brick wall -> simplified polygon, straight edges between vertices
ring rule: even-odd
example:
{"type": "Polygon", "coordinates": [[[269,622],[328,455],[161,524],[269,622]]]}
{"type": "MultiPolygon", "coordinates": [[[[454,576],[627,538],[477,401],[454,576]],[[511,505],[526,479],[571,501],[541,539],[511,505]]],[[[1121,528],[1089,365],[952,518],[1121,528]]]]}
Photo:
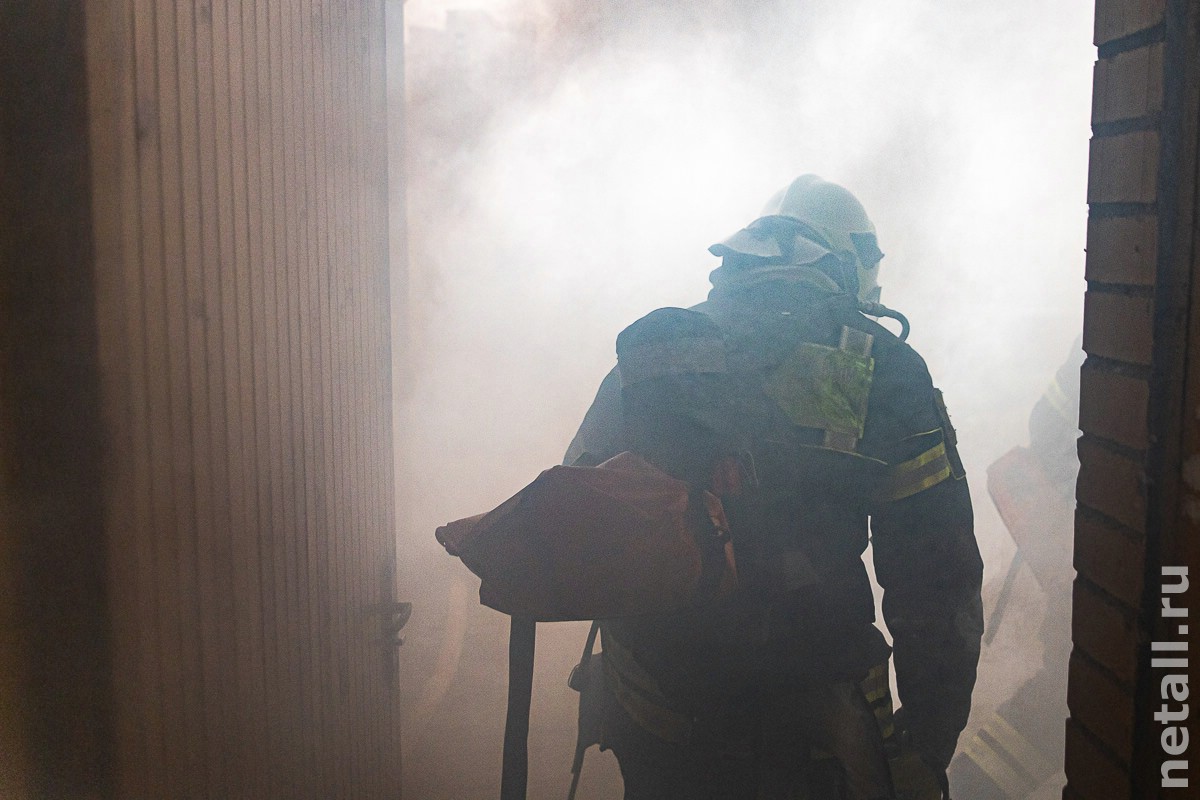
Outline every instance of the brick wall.
{"type": "Polygon", "coordinates": [[[1188,292],[1195,265],[1193,248],[1196,133],[1196,4],[1171,0],[1097,0],[1095,42],[1098,49],[1093,95],[1084,345],[1088,357],[1082,372],[1080,407],[1080,468],[1074,564],[1078,574],[1074,597],[1065,798],[1158,798],[1159,728],[1152,715],[1158,704],[1158,688],[1150,669],[1148,641],[1161,636],[1157,618],[1160,566],[1181,557],[1175,543],[1187,538],[1177,514],[1185,422],[1184,378],[1191,355],[1187,328],[1188,292]]]}

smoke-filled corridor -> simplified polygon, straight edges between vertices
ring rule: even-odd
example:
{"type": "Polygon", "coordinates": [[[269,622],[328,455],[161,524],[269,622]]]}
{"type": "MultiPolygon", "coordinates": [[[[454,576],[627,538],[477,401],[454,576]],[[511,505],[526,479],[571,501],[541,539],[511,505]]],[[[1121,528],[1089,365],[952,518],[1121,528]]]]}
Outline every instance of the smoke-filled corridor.
{"type": "Polygon", "coordinates": [[[1158,800],[1189,796],[1189,571],[1200,562],[1200,4],[1186,0],[964,2],[835,0],[569,3],[565,0],[50,0],[0,4],[0,595],[0,797],[9,798],[515,799],[567,797],[583,682],[601,698],[575,800],[664,795],[829,795],[836,783],[863,797],[895,796],[905,765],[925,797],[1158,800]],[[536,609],[506,605],[479,542],[506,557],[503,590],[555,596],[536,609]],[[547,494],[540,474],[624,486],[628,493],[547,494]],[[594,617],[600,650],[568,688],[594,617]],[[505,699],[520,711],[526,679],[533,684],[528,737],[505,699]],[[671,546],[620,547],[658,526],[671,546]]]}
{"type": "MultiPolygon", "coordinates": [[[[486,795],[496,781],[504,715],[506,618],[477,604],[477,580],[432,540],[436,524],[492,508],[562,456],[600,380],[614,362],[613,339],[624,326],[654,307],[702,301],[715,260],[705,249],[750,221],[770,194],[800,173],[813,172],[853,189],[880,231],[882,299],[912,320],[912,342],[945,394],[975,497],[978,539],[987,565],[985,603],[991,612],[1015,548],[986,490],[986,468],[1014,446],[1029,444],[1028,414],[1071,352],[1081,327],[1092,14],[1076,3],[948,6],[919,1],[900,3],[618,3],[594,10],[553,2],[410,2],[406,7],[410,268],[409,387],[401,401],[401,550],[410,569],[404,583],[417,606],[405,655],[407,786],[424,798],[486,795]]],[[[531,740],[531,796],[564,792],[574,740],[575,695],[564,682],[582,647],[586,624],[541,625],[531,740]]],[[[1018,574],[993,645],[985,651],[976,703],[980,719],[1039,668],[1037,625],[1047,602],[1028,570],[1018,574]]],[[[613,797],[620,782],[609,756],[591,752],[579,796],[613,797]]]]}

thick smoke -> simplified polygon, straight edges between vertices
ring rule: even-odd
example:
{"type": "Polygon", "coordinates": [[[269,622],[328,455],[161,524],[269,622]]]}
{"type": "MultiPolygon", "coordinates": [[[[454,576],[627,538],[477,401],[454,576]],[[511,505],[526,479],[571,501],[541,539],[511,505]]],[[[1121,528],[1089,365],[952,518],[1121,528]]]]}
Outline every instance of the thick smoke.
{"type": "MultiPolygon", "coordinates": [[[[911,339],[946,396],[975,495],[978,533],[994,592],[1014,550],[985,491],[986,467],[1012,446],[1028,442],[1027,415],[1081,328],[1091,62],[1091,5],[1070,0],[944,3],[937,0],[605,3],[409,0],[407,33],[410,265],[408,374],[397,433],[406,457],[400,469],[402,591],[417,604],[405,649],[407,793],[421,800],[495,795],[503,721],[506,619],[477,605],[475,580],[432,540],[436,524],[493,507],[560,458],[613,355],[618,330],[654,307],[700,302],[716,262],[705,249],[750,221],[770,194],[798,174],[812,171],[854,190],[872,215],[883,247],[883,299],[913,322],[911,339]]],[[[573,701],[564,679],[582,644],[583,627],[541,625],[531,752],[531,797],[564,793],[574,733],[573,701]]],[[[990,705],[1035,668],[1036,652],[984,663],[979,696],[990,705]]],[[[580,797],[616,797],[612,763],[592,753],[580,797]]],[[[1013,617],[1041,612],[1033,581],[1020,580],[1013,617]]],[[[996,645],[1016,642],[1021,628],[1011,620],[996,645]]]]}

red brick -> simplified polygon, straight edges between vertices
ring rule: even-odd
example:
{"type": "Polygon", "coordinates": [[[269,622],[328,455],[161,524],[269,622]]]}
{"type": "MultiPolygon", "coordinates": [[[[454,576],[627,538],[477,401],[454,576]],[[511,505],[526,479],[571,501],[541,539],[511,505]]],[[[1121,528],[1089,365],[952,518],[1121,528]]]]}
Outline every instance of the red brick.
{"type": "Polygon", "coordinates": [[[1161,111],[1163,98],[1163,43],[1157,43],[1131,51],[1121,53],[1111,58],[1098,60],[1094,68],[1092,125],[1120,120],[1140,118],[1161,111]]]}
{"type": "Polygon", "coordinates": [[[1149,387],[1147,381],[1115,373],[1106,369],[1085,365],[1081,372],[1080,427],[1083,431],[1142,451],[1148,446],[1148,417],[1149,387]]]}
{"type": "Polygon", "coordinates": [[[1133,742],[1134,699],[1127,689],[1114,681],[1085,658],[1076,653],[1071,656],[1068,692],[1068,706],[1072,718],[1095,735],[1108,748],[1126,763],[1132,763],[1133,742]]]}
{"type": "Polygon", "coordinates": [[[1144,543],[1134,540],[1129,534],[1087,514],[1077,514],[1075,528],[1074,567],[1078,573],[1122,601],[1131,608],[1140,608],[1144,583],[1144,543]]]}
{"type": "Polygon", "coordinates": [[[1152,203],[1156,200],[1159,159],[1159,134],[1155,131],[1137,131],[1111,137],[1096,137],[1091,140],[1087,197],[1088,203],[1152,203]]]}
{"type": "Polygon", "coordinates": [[[1077,486],[1077,500],[1080,505],[1092,508],[1140,533],[1144,533],[1146,512],[1143,476],[1143,462],[1109,451],[1085,435],[1078,441],[1081,466],[1077,486]]]}
{"type": "Polygon", "coordinates": [[[1111,672],[1120,680],[1132,684],[1136,673],[1136,654],[1137,640],[1136,629],[1129,610],[1121,607],[1080,580],[1076,580],[1073,593],[1072,620],[1072,640],[1075,646],[1111,672]]]}
{"type": "Polygon", "coordinates": [[[1133,217],[1093,218],[1088,220],[1086,274],[1088,281],[1149,286],[1154,284],[1157,257],[1158,219],[1154,214],[1133,217]]]}
{"type": "Polygon", "coordinates": [[[1127,800],[1132,797],[1129,770],[1106,754],[1089,739],[1077,722],[1072,719],[1067,722],[1065,764],[1069,790],[1076,796],[1090,800],[1127,800]]]}
{"type": "Polygon", "coordinates": [[[1165,0],[1097,0],[1095,13],[1094,44],[1098,47],[1106,43],[1157,25],[1163,21],[1165,12],[1165,0]]]}
{"type": "Polygon", "coordinates": [[[1153,298],[1090,290],[1085,293],[1085,306],[1083,346],[1087,353],[1130,363],[1148,366],[1151,362],[1153,339],[1153,298]]]}

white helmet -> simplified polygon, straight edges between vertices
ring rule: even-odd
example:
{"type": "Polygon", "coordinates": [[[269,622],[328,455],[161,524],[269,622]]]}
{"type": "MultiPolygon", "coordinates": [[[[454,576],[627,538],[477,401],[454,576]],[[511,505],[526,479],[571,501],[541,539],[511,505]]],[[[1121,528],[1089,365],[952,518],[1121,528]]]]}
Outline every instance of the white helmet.
{"type": "MultiPolygon", "coordinates": [[[[713,254],[724,255],[733,252],[762,257],[782,256],[784,249],[767,234],[781,228],[771,222],[785,220],[802,224],[796,243],[787,248],[792,254],[792,263],[810,263],[831,252],[847,266],[854,265],[854,286],[842,286],[844,290],[855,293],[860,301],[877,303],[879,299],[878,266],[883,254],[879,248],[874,226],[856,197],[842,186],[826,181],[814,174],[805,174],[797,178],[770,199],[754,223],[710,250],[713,254]]],[[[794,226],[781,226],[788,230],[794,226]]]]}

